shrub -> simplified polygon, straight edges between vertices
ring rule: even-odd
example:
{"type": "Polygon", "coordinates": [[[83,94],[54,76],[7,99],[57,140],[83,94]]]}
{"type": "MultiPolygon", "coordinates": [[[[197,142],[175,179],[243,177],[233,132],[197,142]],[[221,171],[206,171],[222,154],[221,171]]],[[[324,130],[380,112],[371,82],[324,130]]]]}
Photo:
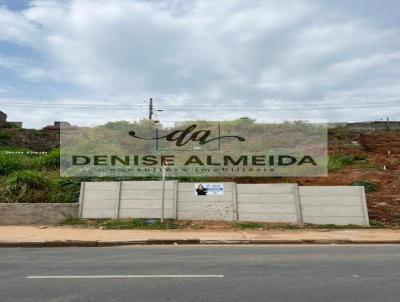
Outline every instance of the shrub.
{"type": "Polygon", "coordinates": [[[53,183],[41,173],[36,171],[24,170],[26,171],[18,171],[14,172],[3,178],[1,189],[1,198],[2,202],[49,202],[49,193],[53,187],[53,183]]]}
{"type": "Polygon", "coordinates": [[[339,169],[345,166],[349,166],[349,165],[353,164],[356,159],[352,156],[348,156],[344,155],[335,154],[331,156],[329,156],[328,165],[328,170],[331,171],[339,169]]]}
{"type": "Polygon", "coordinates": [[[59,168],[60,166],[60,151],[58,150],[54,150],[41,157],[40,161],[40,165],[43,167],[50,168],[59,168]]]}
{"type": "Polygon", "coordinates": [[[331,171],[339,169],[343,167],[348,166],[355,164],[360,168],[373,167],[373,165],[369,164],[368,161],[367,157],[358,155],[354,156],[348,155],[334,154],[329,156],[328,163],[328,170],[331,171]]]}
{"type": "Polygon", "coordinates": [[[2,126],[2,128],[21,128],[21,127],[18,123],[6,122],[5,125],[2,126]]]}
{"type": "Polygon", "coordinates": [[[24,166],[21,160],[20,160],[15,156],[7,155],[9,154],[0,153],[0,175],[7,175],[14,172],[24,169],[24,166]]]}
{"type": "Polygon", "coordinates": [[[376,228],[383,228],[385,227],[384,223],[381,222],[376,220],[370,220],[370,226],[376,228]]]}
{"type": "MultiPolygon", "coordinates": [[[[42,156],[35,155],[28,153],[29,149],[15,148],[4,148],[4,147],[0,149],[0,175],[8,175],[15,172],[27,169],[30,170],[40,170],[48,165],[51,165],[48,160],[45,161],[42,156]]],[[[54,155],[50,155],[54,157],[54,155]]]]}
{"type": "Polygon", "coordinates": [[[31,189],[38,190],[48,190],[50,185],[50,181],[41,173],[36,171],[31,171],[28,170],[24,171],[20,171],[14,172],[7,176],[5,178],[3,182],[4,186],[5,193],[14,193],[24,191],[31,189]]]}
{"type": "Polygon", "coordinates": [[[7,140],[11,138],[12,136],[10,134],[6,133],[0,133],[0,141],[7,140]]]}
{"type": "Polygon", "coordinates": [[[148,219],[140,218],[134,218],[136,219],[131,219],[123,220],[125,219],[115,220],[107,220],[99,225],[105,229],[176,229],[180,227],[175,222],[171,220],[166,220],[163,224],[159,221],[155,221],[154,223],[148,223],[148,219]]]}
{"type": "Polygon", "coordinates": [[[73,178],[57,178],[54,185],[54,189],[50,193],[49,200],[50,202],[65,203],[74,203],[79,201],[80,187],[80,180],[73,178]]]}
{"type": "Polygon", "coordinates": [[[255,222],[239,222],[235,225],[241,229],[258,229],[263,228],[263,225],[255,222]]]}
{"type": "Polygon", "coordinates": [[[371,182],[367,180],[359,180],[354,182],[350,185],[357,186],[364,186],[365,191],[366,193],[376,191],[376,185],[371,182]]]}
{"type": "Polygon", "coordinates": [[[346,139],[348,137],[349,133],[349,129],[346,127],[336,127],[338,128],[334,128],[328,129],[328,135],[335,138],[342,140],[346,139]]]}

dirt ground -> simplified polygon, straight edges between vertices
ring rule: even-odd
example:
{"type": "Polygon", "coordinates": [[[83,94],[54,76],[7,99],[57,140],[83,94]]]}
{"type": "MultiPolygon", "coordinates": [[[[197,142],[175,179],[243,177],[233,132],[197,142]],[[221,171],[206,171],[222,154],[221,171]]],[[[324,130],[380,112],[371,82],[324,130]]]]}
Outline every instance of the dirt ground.
{"type": "Polygon", "coordinates": [[[383,132],[367,134],[353,133],[348,140],[341,141],[336,144],[332,141],[329,146],[329,153],[340,152],[344,154],[354,155],[359,154],[366,157],[368,161],[373,166],[365,168],[349,167],[342,170],[330,173],[327,179],[329,184],[348,184],[354,181],[361,180],[367,180],[375,185],[376,190],[371,192],[367,192],[367,202],[370,219],[379,221],[385,223],[400,223],[400,132],[383,132]],[[353,147],[355,141],[360,148],[355,150],[349,147],[349,143],[353,147]]]}
{"type": "Polygon", "coordinates": [[[277,229],[271,230],[237,230],[198,229],[194,230],[186,229],[164,230],[110,230],[57,227],[51,227],[43,229],[36,226],[0,226],[0,246],[10,246],[9,244],[20,246],[28,246],[25,244],[34,242],[39,243],[53,242],[60,244],[60,242],[75,241],[94,242],[99,241],[104,243],[108,242],[114,245],[120,241],[125,245],[130,241],[165,240],[184,240],[193,239],[217,241],[224,243],[240,240],[268,241],[275,244],[278,242],[287,241],[298,244],[305,240],[332,240],[342,243],[349,240],[360,243],[387,243],[387,241],[396,242],[400,242],[400,233],[398,230],[382,229],[354,229],[332,230],[310,229],[282,230],[277,229]]]}
{"type": "Polygon", "coordinates": [[[234,179],[239,183],[268,183],[296,182],[300,185],[350,185],[356,182],[363,181],[367,181],[373,184],[374,190],[367,193],[367,203],[370,220],[388,224],[400,225],[400,131],[387,131],[368,133],[355,132],[348,132],[343,136],[337,137],[330,133],[329,138],[329,155],[343,155],[361,158],[365,160],[341,168],[328,173],[328,177],[292,178],[271,178],[267,180],[262,178],[246,178],[234,179]]]}

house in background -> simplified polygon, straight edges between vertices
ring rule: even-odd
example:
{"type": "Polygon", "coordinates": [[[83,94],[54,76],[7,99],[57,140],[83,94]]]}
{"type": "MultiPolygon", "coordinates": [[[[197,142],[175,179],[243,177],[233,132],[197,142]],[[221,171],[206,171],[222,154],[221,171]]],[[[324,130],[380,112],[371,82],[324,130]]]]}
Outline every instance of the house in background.
{"type": "Polygon", "coordinates": [[[12,121],[7,121],[7,114],[3,113],[5,112],[0,111],[0,128],[5,128],[3,127],[10,128],[22,128],[23,123],[19,121],[16,122],[12,121]]]}
{"type": "Polygon", "coordinates": [[[4,127],[2,126],[6,125],[7,121],[7,114],[3,113],[5,112],[0,111],[0,127],[4,127]]]}
{"type": "Polygon", "coordinates": [[[69,122],[65,121],[55,121],[53,125],[48,125],[45,127],[41,129],[48,132],[57,132],[59,133],[61,129],[63,129],[74,130],[78,128],[77,126],[72,126],[69,122]]]}
{"type": "Polygon", "coordinates": [[[49,139],[55,142],[59,142],[60,138],[61,130],[75,130],[79,128],[76,126],[71,125],[69,122],[65,121],[55,121],[53,125],[48,125],[41,129],[47,134],[48,134],[49,139]]]}

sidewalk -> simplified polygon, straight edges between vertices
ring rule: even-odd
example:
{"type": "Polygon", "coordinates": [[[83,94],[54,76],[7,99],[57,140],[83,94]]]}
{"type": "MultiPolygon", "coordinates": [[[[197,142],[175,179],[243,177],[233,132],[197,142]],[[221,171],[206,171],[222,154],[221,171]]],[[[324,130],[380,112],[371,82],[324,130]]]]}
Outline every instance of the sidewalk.
{"type": "Polygon", "coordinates": [[[102,246],[148,244],[400,244],[400,230],[380,229],[358,229],[336,230],[321,229],[309,230],[255,230],[233,231],[185,230],[107,230],[64,227],[51,227],[42,229],[36,226],[0,226],[0,247],[39,246],[102,246]]]}

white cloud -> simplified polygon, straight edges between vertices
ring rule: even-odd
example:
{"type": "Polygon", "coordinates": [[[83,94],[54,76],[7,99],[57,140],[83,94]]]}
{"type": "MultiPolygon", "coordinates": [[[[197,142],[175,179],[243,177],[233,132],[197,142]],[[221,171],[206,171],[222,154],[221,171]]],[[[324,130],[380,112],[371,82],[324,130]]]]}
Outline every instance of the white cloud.
{"type": "MultiPolygon", "coordinates": [[[[27,62],[11,64],[0,60],[0,67],[13,69],[27,79],[45,82],[49,78],[60,82],[72,83],[89,91],[94,95],[130,96],[135,99],[153,95],[164,104],[211,104],[233,106],[239,100],[243,106],[266,106],[265,100],[273,99],[283,106],[287,102],[305,104],[311,100],[323,103],[341,102],[345,104],[353,97],[358,103],[360,95],[369,94],[369,100],[377,102],[393,99],[392,95],[386,95],[381,91],[399,91],[400,61],[400,30],[398,26],[383,26],[377,16],[362,14],[341,4],[325,6],[325,2],[295,1],[200,0],[196,1],[87,0],[61,1],[31,1],[31,7],[21,12],[12,12],[4,8],[0,9],[0,39],[23,45],[27,45],[46,58],[45,66],[27,62]],[[346,95],[347,101],[337,96],[346,95]]],[[[359,116],[322,112],[322,116],[365,119],[371,117],[360,111],[359,116]]]]}

